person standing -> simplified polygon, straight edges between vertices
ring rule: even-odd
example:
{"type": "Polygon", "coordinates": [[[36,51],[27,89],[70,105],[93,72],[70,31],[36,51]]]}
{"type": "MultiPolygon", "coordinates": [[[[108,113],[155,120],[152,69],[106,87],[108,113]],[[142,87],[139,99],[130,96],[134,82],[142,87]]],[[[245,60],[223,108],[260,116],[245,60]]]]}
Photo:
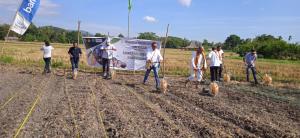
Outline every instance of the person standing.
{"type": "Polygon", "coordinates": [[[251,69],[255,83],[255,84],[259,84],[257,80],[256,74],[257,74],[256,70],[255,63],[257,59],[257,57],[256,50],[252,49],[251,52],[247,53],[243,59],[244,63],[246,67],[246,74],[247,82],[249,82],[250,81],[249,76],[249,70],[251,69]]]}
{"type": "Polygon", "coordinates": [[[218,46],[217,49],[217,53],[219,57],[220,63],[219,71],[218,72],[218,77],[219,75],[218,79],[220,80],[218,80],[219,82],[222,77],[223,79],[223,76],[222,76],[224,61],[223,63],[224,56],[224,52],[221,48],[221,46],[218,46]]]}
{"type": "Polygon", "coordinates": [[[207,64],[205,54],[204,48],[203,47],[199,47],[196,51],[197,52],[193,53],[191,61],[190,74],[191,74],[187,81],[186,82],[186,86],[188,82],[193,81],[196,77],[198,82],[198,83],[202,81],[203,75],[203,70],[204,72],[207,68],[207,64]]]}
{"type": "Polygon", "coordinates": [[[74,78],[76,79],[76,76],[78,71],[79,65],[79,61],[82,54],[81,48],[79,48],[78,44],[75,42],[73,42],[73,46],[69,48],[68,54],[70,55],[70,60],[72,67],[72,71],[75,76],[74,78]]]}
{"type": "Polygon", "coordinates": [[[145,74],[143,82],[144,86],[145,85],[148,79],[149,75],[151,71],[152,70],[153,70],[156,83],[156,88],[159,92],[160,88],[160,84],[159,75],[158,73],[160,68],[160,64],[163,60],[163,58],[161,54],[159,49],[157,49],[157,42],[154,42],[150,45],[152,46],[152,51],[148,52],[147,55],[147,64],[149,64],[149,66],[146,71],[145,74]]]}
{"type": "Polygon", "coordinates": [[[45,63],[44,71],[43,74],[50,73],[51,73],[51,62],[52,50],[54,50],[54,48],[50,45],[49,41],[45,41],[45,45],[39,50],[43,51],[43,59],[45,63]]]}
{"type": "Polygon", "coordinates": [[[217,81],[219,80],[218,77],[218,73],[220,65],[220,60],[218,54],[218,53],[215,47],[213,47],[211,52],[210,52],[208,57],[210,60],[210,70],[211,78],[211,82],[217,81]]]}
{"type": "Polygon", "coordinates": [[[113,51],[117,51],[117,50],[114,45],[113,46],[110,42],[110,39],[107,39],[106,43],[107,44],[103,46],[99,49],[103,50],[102,56],[103,76],[105,79],[109,79],[110,77],[110,64],[113,57],[113,51]]]}

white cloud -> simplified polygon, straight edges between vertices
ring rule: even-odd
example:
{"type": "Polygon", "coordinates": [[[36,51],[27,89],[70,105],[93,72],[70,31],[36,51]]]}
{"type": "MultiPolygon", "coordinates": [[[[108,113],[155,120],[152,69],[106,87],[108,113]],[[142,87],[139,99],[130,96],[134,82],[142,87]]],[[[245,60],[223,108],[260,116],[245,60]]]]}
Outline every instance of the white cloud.
{"type": "MultiPolygon", "coordinates": [[[[55,9],[61,6],[51,0],[41,0],[41,3],[39,11],[36,13],[39,15],[43,15],[48,16],[57,15],[60,13],[55,9]]],[[[16,11],[18,7],[22,1],[23,0],[0,0],[0,7],[9,11],[16,11]]]]}
{"type": "Polygon", "coordinates": [[[143,19],[144,21],[152,23],[158,22],[155,17],[147,16],[146,15],[143,19]]]}
{"type": "Polygon", "coordinates": [[[182,5],[186,7],[190,7],[190,6],[192,2],[192,0],[178,0],[178,2],[182,5]]]}

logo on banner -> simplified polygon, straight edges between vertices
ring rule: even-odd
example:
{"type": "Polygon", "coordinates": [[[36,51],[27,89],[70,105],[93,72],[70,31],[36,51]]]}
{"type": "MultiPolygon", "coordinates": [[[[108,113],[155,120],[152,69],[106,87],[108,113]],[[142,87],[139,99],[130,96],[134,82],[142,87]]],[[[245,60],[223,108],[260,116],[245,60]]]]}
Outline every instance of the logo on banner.
{"type": "Polygon", "coordinates": [[[36,0],[29,0],[29,1],[26,8],[23,8],[23,10],[29,14],[33,11],[32,10],[36,4],[36,0]]]}

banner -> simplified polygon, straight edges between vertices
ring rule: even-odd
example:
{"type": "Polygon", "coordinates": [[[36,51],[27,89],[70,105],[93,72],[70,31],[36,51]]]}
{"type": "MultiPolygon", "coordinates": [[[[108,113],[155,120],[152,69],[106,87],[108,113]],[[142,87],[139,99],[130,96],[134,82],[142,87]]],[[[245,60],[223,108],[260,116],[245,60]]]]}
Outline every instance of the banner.
{"type": "Polygon", "coordinates": [[[36,13],[38,9],[40,4],[40,0],[23,0],[23,1],[19,9],[16,14],[14,21],[10,29],[11,30],[21,35],[23,35],[26,31],[30,25],[32,21],[34,16],[36,13]]]}
{"type": "MultiPolygon", "coordinates": [[[[141,70],[145,70],[146,62],[146,58],[147,52],[151,52],[152,50],[151,44],[155,41],[134,39],[117,38],[113,38],[110,42],[113,46],[114,45],[117,50],[113,52],[113,58],[110,66],[116,69],[121,70],[131,70],[129,71],[137,70],[135,71],[141,70]]],[[[86,49],[87,56],[87,60],[89,65],[95,67],[102,67],[102,59],[101,55],[103,51],[100,48],[103,46],[105,46],[108,39],[107,38],[97,37],[84,37],[83,39],[86,49]]],[[[160,42],[156,41],[158,45],[159,50],[161,47],[160,42]]]]}

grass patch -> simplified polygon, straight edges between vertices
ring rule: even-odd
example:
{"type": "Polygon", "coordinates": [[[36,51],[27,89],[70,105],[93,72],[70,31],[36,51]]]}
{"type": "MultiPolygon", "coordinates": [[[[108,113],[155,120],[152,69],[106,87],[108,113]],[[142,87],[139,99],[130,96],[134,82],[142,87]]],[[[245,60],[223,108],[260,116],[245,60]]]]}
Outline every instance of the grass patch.
{"type": "Polygon", "coordinates": [[[0,62],[5,64],[9,64],[13,63],[14,59],[14,57],[10,56],[3,55],[1,56],[0,57],[0,62]]]}

